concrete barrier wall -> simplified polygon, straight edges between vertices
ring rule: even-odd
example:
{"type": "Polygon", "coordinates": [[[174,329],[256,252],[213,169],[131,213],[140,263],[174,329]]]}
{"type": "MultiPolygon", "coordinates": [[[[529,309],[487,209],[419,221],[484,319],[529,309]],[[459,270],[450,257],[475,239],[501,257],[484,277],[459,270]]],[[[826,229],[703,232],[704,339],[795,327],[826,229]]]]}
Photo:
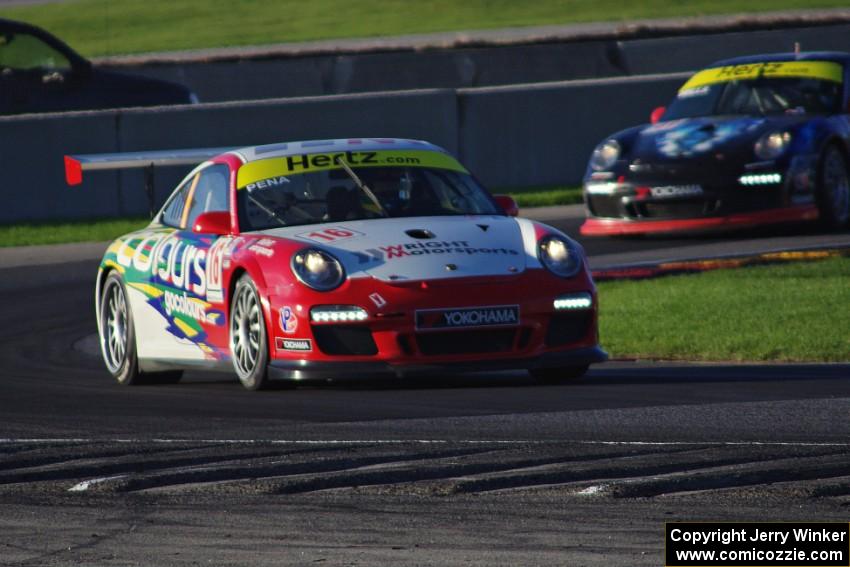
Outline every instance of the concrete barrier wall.
{"type": "Polygon", "coordinates": [[[193,89],[203,102],[337,94],[362,92],[430,88],[463,88],[660,73],[671,73],[696,69],[718,60],[743,55],[792,50],[796,40],[804,50],[850,50],[850,24],[743,32],[710,33],[641,39],[590,40],[502,46],[330,54],[171,63],[155,63],[111,66],[116,69],[183,83],[193,89]]]}
{"type": "Polygon", "coordinates": [[[0,210],[0,222],[10,222],[19,220],[73,218],[92,216],[113,216],[125,213],[122,194],[116,190],[118,174],[106,172],[104,179],[85,193],[81,198],[75,198],[76,193],[66,188],[64,181],[63,156],[69,147],[78,148],[78,152],[118,152],[116,115],[100,112],[70,115],[44,115],[28,118],[4,119],[0,125],[0,168],[2,172],[2,206],[0,210]]]}
{"type": "MultiPolygon", "coordinates": [[[[82,186],[68,188],[64,181],[63,158],[65,154],[252,145],[289,140],[346,137],[398,137],[430,140],[455,154],[490,188],[579,183],[592,148],[605,136],[613,132],[645,121],[653,107],[668,102],[687,75],[679,74],[459,90],[428,90],[194,105],[188,106],[0,118],[0,150],[4,179],[0,222],[146,214],[147,204],[141,171],[86,173],[82,186]]],[[[157,203],[161,203],[189,168],[163,168],[156,171],[157,203]]]]}
{"type": "Polygon", "coordinates": [[[526,45],[492,48],[463,48],[439,50],[336,54],[189,63],[167,63],[105,67],[185,84],[197,94],[202,102],[213,102],[265,98],[274,98],[430,88],[457,88],[613,76],[624,74],[616,41],[587,41],[578,43],[526,45]]]}
{"type": "Polygon", "coordinates": [[[653,76],[567,82],[529,86],[494,87],[459,91],[461,127],[460,158],[486,185],[494,188],[557,184],[576,184],[581,180],[590,154],[597,143],[613,132],[648,121],[652,109],[668,103],[688,74],[653,76]]]}

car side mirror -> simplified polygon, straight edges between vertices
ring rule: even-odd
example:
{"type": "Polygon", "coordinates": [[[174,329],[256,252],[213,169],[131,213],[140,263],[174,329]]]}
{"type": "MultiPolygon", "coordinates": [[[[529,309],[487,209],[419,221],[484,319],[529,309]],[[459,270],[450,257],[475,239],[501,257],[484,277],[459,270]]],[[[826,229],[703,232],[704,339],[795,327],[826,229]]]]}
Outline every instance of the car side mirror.
{"type": "Polygon", "coordinates": [[[519,208],[515,200],[511,196],[507,195],[495,195],[494,199],[499,206],[503,209],[504,213],[508,216],[514,217],[518,216],[519,208]]]}
{"type": "Polygon", "coordinates": [[[650,123],[655,124],[660,121],[664,114],[666,110],[666,106],[659,106],[654,109],[650,115],[650,123]]]}
{"type": "Polygon", "coordinates": [[[225,235],[231,233],[231,222],[230,213],[226,211],[211,211],[200,214],[196,219],[192,228],[193,232],[203,234],[225,235]]]}

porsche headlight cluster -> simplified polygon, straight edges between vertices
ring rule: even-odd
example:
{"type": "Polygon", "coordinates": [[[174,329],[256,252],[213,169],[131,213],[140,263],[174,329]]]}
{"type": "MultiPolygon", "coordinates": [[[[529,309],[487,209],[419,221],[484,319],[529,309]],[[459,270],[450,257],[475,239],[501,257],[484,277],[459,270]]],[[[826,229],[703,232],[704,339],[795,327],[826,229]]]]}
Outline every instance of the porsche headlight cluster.
{"type": "Polygon", "coordinates": [[[556,275],[562,277],[569,277],[573,276],[580,270],[582,263],[579,250],[569,241],[559,236],[551,235],[541,239],[538,244],[538,256],[542,264],[550,271],[556,275]]]}
{"type": "Polygon", "coordinates": [[[621,150],[620,144],[613,138],[602,143],[595,148],[590,159],[590,166],[595,171],[599,171],[606,170],[612,167],[620,156],[621,150]]]}
{"type": "Polygon", "coordinates": [[[293,257],[291,265],[293,272],[300,281],[311,288],[320,291],[329,291],[341,285],[345,278],[345,272],[340,262],[330,254],[319,249],[312,248],[299,251],[293,257]]]}
{"type": "Polygon", "coordinates": [[[756,143],[754,147],[754,152],[759,159],[767,160],[771,160],[776,158],[783,154],[790,144],[791,136],[789,132],[772,132],[761,137],[756,143]]]}

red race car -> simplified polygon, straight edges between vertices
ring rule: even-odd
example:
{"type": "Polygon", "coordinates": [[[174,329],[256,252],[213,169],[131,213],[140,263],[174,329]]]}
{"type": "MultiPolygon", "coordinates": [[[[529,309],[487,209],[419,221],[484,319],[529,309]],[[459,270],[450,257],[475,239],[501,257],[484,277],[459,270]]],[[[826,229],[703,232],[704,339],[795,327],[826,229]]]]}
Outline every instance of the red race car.
{"type": "Polygon", "coordinates": [[[96,281],[96,314],[103,360],[120,384],[178,381],[186,368],[232,369],[247,389],[262,389],[272,375],[292,380],[312,376],[362,375],[389,371],[401,375],[417,372],[523,368],[545,382],[581,377],[590,365],[608,357],[598,345],[596,290],[580,245],[547,225],[517,218],[516,204],[508,197],[492,197],[451,154],[427,142],[391,139],[347,139],[285,143],[237,149],[191,150],[65,157],[68,183],[81,183],[83,170],[199,163],[175,190],[148,227],[115,240],[106,251],[96,281]]]}

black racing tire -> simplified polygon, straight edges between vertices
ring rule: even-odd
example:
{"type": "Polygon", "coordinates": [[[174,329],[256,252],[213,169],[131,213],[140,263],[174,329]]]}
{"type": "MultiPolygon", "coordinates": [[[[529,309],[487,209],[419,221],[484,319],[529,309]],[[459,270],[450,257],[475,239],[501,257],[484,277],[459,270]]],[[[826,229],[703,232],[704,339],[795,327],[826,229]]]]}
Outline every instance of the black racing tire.
{"type": "Polygon", "coordinates": [[[559,384],[573,382],[577,381],[583,377],[589,369],[589,365],[574,366],[557,368],[542,368],[530,369],[529,372],[533,379],[542,384],[559,384]]]}
{"type": "Polygon", "coordinates": [[[847,160],[843,153],[838,146],[831,144],[824,151],[819,162],[816,197],[820,220],[824,228],[831,230],[839,230],[847,227],[850,220],[850,175],[848,175],[847,160]]]}
{"type": "Polygon", "coordinates": [[[98,327],[101,352],[107,369],[120,385],[172,384],[179,382],[183,374],[183,370],[176,370],[160,372],[142,372],[139,367],[136,343],[134,321],[123,279],[117,271],[111,271],[104,282],[99,304],[100,321],[98,327]]]}
{"type": "Polygon", "coordinates": [[[235,373],[244,387],[249,390],[259,390],[268,386],[269,382],[268,364],[269,360],[268,335],[259,294],[253,281],[248,274],[243,274],[237,282],[231,299],[229,327],[229,344],[235,373]]]}

